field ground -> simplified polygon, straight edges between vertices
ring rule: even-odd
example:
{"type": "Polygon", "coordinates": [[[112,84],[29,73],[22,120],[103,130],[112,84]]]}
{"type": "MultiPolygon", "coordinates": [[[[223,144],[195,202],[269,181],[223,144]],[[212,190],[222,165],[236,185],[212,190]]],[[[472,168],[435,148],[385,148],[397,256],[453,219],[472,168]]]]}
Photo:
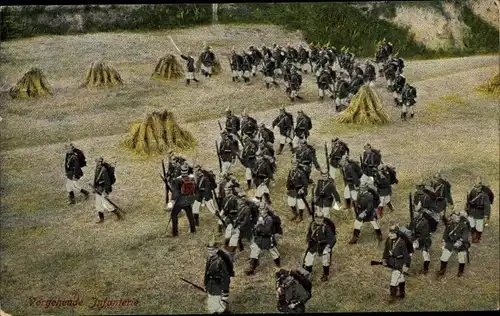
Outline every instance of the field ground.
{"type": "MultiPolygon", "coordinates": [[[[333,121],[334,113],[329,102],[317,102],[314,78],[305,75],[303,92],[306,102],[291,105],[282,91],[266,90],[260,75],[248,85],[232,83],[228,72],[193,87],[185,87],[182,81],[164,84],[149,80],[157,59],[166,53],[174,53],[165,32],[143,34],[108,33],[73,36],[47,36],[3,43],[1,90],[6,92],[32,65],[42,68],[54,90],[54,97],[35,101],[11,101],[4,92],[0,111],[2,128],[1,297],[2,309],[14,315],[205,313],[205,296],[177,279],[183,277],[202,285],[206,241],[215,227],[215,219],[203,208],[200,229],[190,236],[185,216],[180,221],[180,237],[176,240],[165,238],[166,217],[163,208],[163,185],[159,177],[159,158],[136,158],[118,145],[130,123],[150,111],[168,108],[174,111],[181,126],[191,131],[199,141],[199,147],[187,154],[213,170],[217,168],[214,141],[218,135],[217,120],[228,105],[239,115],[244,108],[260,121],[270,124],[283,103],[293,113],[302,108],[314,120],[311,141],[317,148],[319,163],[324,166],[323,142],[339,136],[349,144],[354,157],[359,156],[366,141],[381,149],[384,161],[397,166],[400,183],[394,188],[395,213],[386,213],[380,224],[385,235],[391,222],[408,223],[408,193],[421,177],[429,177],[439,169],[451,181],[456,208],[463,209],[465,195],[480,174],[498,196],[499,176],[498,99],[475,94],[472,89],[498,71],[498,56],[407,62],[405,73],[408,81],[417,87],[418,95],[415,119],[402,123],[382,80],[377,81],[377,88],[393,121],[386,126],[340,126],[333,121]],[[109,215],[101,226],[93,224],[97,216],[90,200],[69,208],[64,190],[63,146],[68,137],[85,152],[90,162],[82,182],[89,183],[93,176],[93,159],[98,156],[117,163],[117,180],[112,197],[127,212],[125,221],[117,222],[109,215]],[[103,56],[105,51],[107,61],[119,71],[125,82],[124,87],[106,90],[89,90],[77,88],[91,62],[103,56]],[[74,308],[42,308],[30,305],[30,297],[70,299],[73,295],[84,299],[85,305],[74,308]],[[92,296],[102,299],[136,298],[140,303],[135,307],[91,309],[92,296]]],[[[422,266],[421,254],[414,257],[407,284],[407,299],[391,306],[384,303],[389,291],[389,272],[380,267],[370,267],[369,260],[381,258],[382,246],[377,244],[370,225],[364,226],[359,245],[349,246],[354,215],[342,211],[334,214],[338,232],[330,281],[326,284],[320,283],[321,265],[316,262],[313,272],[313,297],[307,305],[308,311],[362,311],[491,310],[499,307],[498,201],[494,203],[490,226],[486,230],[482,243],[471,247],[471,262],[463,278],[456,278],[458,264],[455,256],[451,259],[447,276],[441,281],[435,280],[434,273],[424,277],[415,274],[422,266]]],[[[174,32],[172,36],[180,48],[198,50],[205,39],[218,54],[250,45],[298,43],[301,37],[269,26],[188,29],[174,32]]],[[[264,254],[256,276],[244,276],[249,248],[236,256],[236,277],[231,285],[231,309],[238,313],[275,311],[273,264],[269,255],[264,254]]],[[[291,155],[287,150],[279,157],[276,185],[272,190],[272,199],[283,220],[284,234],[278,241],[284,268],[300,266],[305,249],[306,220],[298,225],[289,222],[290,213],[285,204],[284,183],[291,155]]],[[[441,226],[433,240],[431,270],[439,268],[441,226]]],[[[242,181],[242,168],[238,164],[234,170],[242,181]]]]}

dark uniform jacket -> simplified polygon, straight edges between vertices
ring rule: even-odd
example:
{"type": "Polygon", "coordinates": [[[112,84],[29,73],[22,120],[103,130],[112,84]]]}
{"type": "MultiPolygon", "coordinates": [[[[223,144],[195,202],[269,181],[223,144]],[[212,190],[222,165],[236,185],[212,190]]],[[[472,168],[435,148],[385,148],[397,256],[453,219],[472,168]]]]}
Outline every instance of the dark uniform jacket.
{"type": "Polygon", "coordinates": [[[299,146],[295,154],[295,158],[296,158],[298,163],[302,165],[306,166],[310,169],[311,164],[313,164],[317,169],[321,168],[317,160],[316,153],[316,151],[312,145],[306,144],[306,146],[299,146]]]}
{"type": "Polygon", "coordinates": [[[341,80],[337,83],[336,88],[336,96],[341,99],[348,97],[349,91],[349,82],[348,84],[345,80],[341,80]]]}
{"type": "Polygon", "coordinates": [[[364,222],[368,222],[376,219],[377,217],[375,210],[380,203],[380,198],[378,194],[372,189],[368,188],[368,191],[359,191],[357,199],[357,203],[356,218],[359,221],[364,222]],[[362,219],[358,216],[363,212],[365,212],[365,215],[362,219]]]}
{"type": "Polygon", "coordinates": [[[226,118],[226,127],[225,127],[227,132],[236,135],[239,131],[240,129],[239,118],[234,115],[230,115],[232,116],[226,118]]]}
{"type": "Polygon", "coordinates": [[[348,145],[341,141],[337,141],[332,143],[332,148],[329,157],[329,164],[335,168],[339,168],[339,163],[341,159],[344,154],[349,154],[349,150],[348,145]]]}
{"type": "Polygon", "coordinates": [[[269,214],[266,214],[263,219],[264,219],[264,224],[257,223],[254,228],[254,241],[259,248],[263,250],[268,250],[276,246],[276,241],[274,228],[273,219],[269,214]]]}
{"type": "Polygon", "coordinates": [[[70,153],[67,153],[65,159],[65,169],[66,177],[71,180],[76,179],[76,180],[80,179],[83,175],[83,171],[82,171],[78,157],[78,155],[74,152],[70,153]]]}
{"type": "Polygon", "coordinates": [[[206,265],[204,282],[205,288],[210,295],[219,296],[223,294],[229,293],[230,283],[230,277],[234,277],[234,267],[231,258],[225,253],[219,249],[216,255],[208,258],[206,265]]]}
{"type": "Polygon", "coordinates": [[[453,200],[451,194],[451,184],[447,181],[441,178],[436,181],[432,181],[432,187],[434,190],[436,197],[436,210],[440,212],[444,211],[446,208],[448,204],[453,204],[453,200]]]}
{"type": "Polygon", "coordinates": [[[244,71],[250,71],[252,68],[253,61],[251,55],[248,54],[244,54],[242,57],[242,61],[241,70],[244,71]]]}
{"type": "Polygon", "coordinates": [[[196,201],[201,202],[204,200],[208,201],[212,199],[213,198],[213,194],[211,188],[210,181],[207,175],[206,175],[202,172],[200,176],[196,176],[196,201]]]}
{"type": "Polygon", "coordinates": [[[232,71],[240,71],[242,66],[243,60],[242,56],[241,56],[237,54],[232,54],[230,62],[230,66],[232,71]]]}
{"type": "Polygon", "coordinates": [[[275,140],[274,133],[273,131],[265,127],[260,127],[259,130],[260,135],[264,141],[265,143],[269,143],[274,144],[275,140]]]}
{"type": "Polygon", "coordinates": [[[253,136],[257,130],[258,129],[257,122],[253,117],[248,116],[244,116],[241,121],[241,132],[246,135],[249,136],[253,136]]]}
{"type": "Polygon", "coordinates": [[[406,243],[403,238],[398,236],[395,240],[388,238],[386,240],[385,246],[383,254],[383,259],[387,260],[387,264],[390,268],[401,271],[403,268],[403,266],[409,264],[410,258],[406,243]]]}
{"type": "Polygon", "coordinates": [[[363,156],[362,169],[364,174],[368,176],[373,176],[376,171],[376,168],[380,165],[381,161],[381,156],[380,151],[372,149],[367,149],[369,150],[364,151],[363,156]]]}
{"type": "Polygon", "coordinates": [[[478,190],[474,189],[467,195],[468,215],[475,219],[482,219],[490,216],[491,206],[490,200],[488,194],[483,190],[478,190]]]}
{"type": "Polygon", "coordinates": [[[250,242],[252,238],[252,230],[256,223],[258,216],[258,206],[252,202],[242,198],[238,202],[238,214],[237,218],[235,222],[236,227],[239,227],[240,231],[240,239],[244,239],[250,242]]]}
{"type": "Polygon", "coordinates": [[[276,62],[270,59],[269,58],[266,62],[265,60],[264,69],[264,75],[267,77],[272,77],[277,66],[276,67],[276,62]]]}
{"type": "Polygon", "coordinates": [[[283,114],[281,114],[277,117],[275,119],[272,124],[272,127],[278,126],[281,135],[290,137],[290,133],[293,128],[293,115],[290,113],[286,112],[283,114]]]}
{"type": "Polygon", "coordinates": [[[318,224],[313,220],[310,225],[307,235],[308,247],[308,252],[315,253],[322,255],[326,245],[329,245],[332,250],[336,242],[336,236],[334,231],[331,226],[333,222],[329,223],[325,222],[330,219],[324,219],[324,221],[322,224],[318,224]]]}
{"type": "Polygon", "coordinates": [[[391,178],[389,172],[388,172],[384,170],[379,170],[375,173],[374,178],[375,185],[377,188],[378,192],[380,196],[387,196],[391,195],[392,191],[391,184],[391,178]]]}
{"type": "Polygon", "coordinates": [[[236,153],[237,155],[239,145],[237,140],[233,140],[232,138],[228,137],[224,137],[221,142],[219,146],[219,150],[221,161],[226,162],[230,162],[234,159],[236,158],[236,153]]]}
{"type": "Polygon", "coordinates": [[[309,53],[306,49],[302,47],[303,48],[299,48],[298,56],[300,64],[303,65],[307,63],[309,59],[309,53]]]}
{"type": "Polygon", "coordinates": [[[303,197],[307,196],[308,178],[306,172],[299,167],[290,170],[288,175],[287,182],[287,195],[295,198],[299,198],[297,192],[301,189],[305,190],[304,191],[303,197]]]}
{"type": "Polygon", "coordinates": [[[364,79],[366,82],[373,81],[376,79],[376,71],[374,66],[370,64],[365,66],[364,79]]]}
{"type": "Polygon", "coordinates": [[[402,100],[403,104],[410,106],[412,106],[416,103],[415,98],[417,97],[415,88],[411,86],[405,86],[402,91],[402,100]]]}
{"type": "Polygon", "coordinates": [[[108,193],[108,194],[112,192],[112,188],[111,181],[109,173],[105,165],[100,164],[102,165],[96,167],[94,179],[94,189],[100,193],[104,192],[108,193]]]}
{"type": "Polygon", "coordinates": [[[356,76],[356,77],[352,79],[350,86],[349,93],[353,94],[354,95],[357,93],[363,84],[364,82],[362,77],[358,76],[356,76]]]}
{"type": "Polygon", "coordinates": [[[256,157],[256,153],[258,149],[258,145],[256,141],[251,140],[244,143],[246,144],[243,147],[242,154],[242,158],[243,164],[245,168],[249,168],[251,169],[255,165],[256,157]]]}
{"type": "Polygon", "coordinates": [[[329,71],[325,70],[323,70],[320,75],[318,79],[318,88],[322,90],[327,90],[329,89],[329,85],[333,84],[333,80],[331,75],[329,71]]]}
{"type": "Polygon", "coordinates": [[[445,243],[445,249],[451,251],[455,251],[459,252],[467,250],[469,247],[469,239],[468,239],[470,231],[468,221],[462,217],[458,223],[451,221],[447,225],[443,234],[443,239],[445,243]],[[456,249],[454,245],[457,241],[461,241],[462,245],[456,249]]]}
{"type": "Polygon", "coordinates": [[[202,51],[201,58],[202,64],[207,67],[213,66],[215,59],[215,55],[213,52],[209,51],[204,51],[203,53],[202,51]]]}
{"type": "Polygon", "coordinates": [[[181,55],[181,59],[182,58],[187,61],[187,71],[190,72],[195,72],[195,59],[190,56],[181,55]]]}
{"type": "Polygon", "coordinates": [[[269,180],[273,178],[273,169],[272,164],[270,160],[263,157],[257,159],[251,171],[255,186],[257,187],[261,184],[266,181],[268,182],[269,180]]]}
{"type": "Polygon", "coordinates": [[[184,207],[189,206],[193,204],[197,196],[196,179],[191,176],[188,175],[184,176],[180,176],[174,179],[172,185],[172,198],[175,202],[175,205],[179,207],[184,207]],[[189,194],[189,189],[192,185],[194,190],[193,194],[189,194]],[[186,191],[183,192],[183,184],[185,181],[184,187],[186,191]]]}
{"type": "Polygon", "coordinates": [[[295,73],[296,74],[291,74],[290,79],[290,89],[293,90],[299,90],[302,82],[302,78],[299,74],[295,73]]]}
{"type": "Polygon", "coordinates": [[[362,175],[361,168],[353,161],[348,161],[348,164],[342,168],[344,179],[344,183],[346,183],[351,191],[357,189],[357,188],[360,184],[360,179],[362,175]]]}
{"type": "Polygon", "coordinates": [[[231,195],[225,197],[221,206],[222,206],[223,214],[229,218],[229,222],[232,222],[234,225],[238,215],[238,202],[239,198],[235,195],[231,195]]]}
{"type": "Polygon", "coordinates": [[[336,188],[335,183],[333,179],[323,180],[319,180],[315,189],[314,195],[315,199],[315,205],[321,207],[331,207],[333,203],[334,199],[339,202],[341,201],[340,196],[336,188]]]}
{"type": "Polygon", "coordinates": [[[287,278],[278,286],[282,288],[282,294],[278,299],[278,310],[282,313],[289,313],[293,314],[298,313],[305,313],[305,304],[311,297],[311,286],[307,289],[295,278],[287,278]],[[290,308],[289,305],[293,303],[298,303],[294,308],[290,308]]]}
{"type": "Polygon", "coordinates": [[[429,222],[423,213],[419,213],[411,222],[408,227],[409,230],[412,231],[412,241],[418,240],[419,250],[424,250],[428,251],[432,245],[431,232],[429,222]]]}
{"type": "Polygon", "coordinates": [[[404,86],[406,82],[406,78],[401,76],[397,76],[395,79],[394,86],[395,91],[399,93],[402,93],[404,86]]]}
{"type": "Polygon", "coordinates": [[[298,116],[297,119],[295,130],[295,135],[300,138],[305,138],[309,137],[309,132],[312,128],[312,124],[311,120],[307,115],[303,114],[302,116],[298,116]]]}

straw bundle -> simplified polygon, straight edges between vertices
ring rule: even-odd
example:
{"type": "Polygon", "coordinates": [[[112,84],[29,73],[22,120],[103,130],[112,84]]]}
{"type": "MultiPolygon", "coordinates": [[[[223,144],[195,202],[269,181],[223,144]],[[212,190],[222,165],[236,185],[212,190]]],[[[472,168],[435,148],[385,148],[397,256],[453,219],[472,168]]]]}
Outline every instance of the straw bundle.
{"type": "Polygon", "coordinates": [[[353,97],[347,109],[337,118],[338,122],[343,123],[373,124],[383,124],[390,121],[389,117],[385,112],[381,101],[375,90],[366,85],[363,85],[358,92],[353,97]]]}
{"type": "Polygon", "coordinates": [[[109,87],[124,84],[119,74],[116,70],[102,62],[92,63],[90,68],[87,72],[85,81],[82,86],[89,87],[109,87]]]}
{"type": "Polygon", "coordinates": [[[18,81],[16,85],[9,90],[10,96],[14,99],[30,99],[44,96],[48,95],[52,95],[51,90],[43,74],[40,69],[36,68],[32,68],[18,81]]]}
{"type": "Polygon", "coordinates": [[[487,84],[487,91],[492,94],[495,95],[500,95],[500,72],[488,79],[487,84]]]}
{"type": "Polygon", "coordinates": [[[177,79],[182,77],[183,71],[181,65],[174,55],[167,55],[167,56],[160,58],[156,66],[151,78],[154,80],[164,80],[166,81],[172,79],[177,79]]]}

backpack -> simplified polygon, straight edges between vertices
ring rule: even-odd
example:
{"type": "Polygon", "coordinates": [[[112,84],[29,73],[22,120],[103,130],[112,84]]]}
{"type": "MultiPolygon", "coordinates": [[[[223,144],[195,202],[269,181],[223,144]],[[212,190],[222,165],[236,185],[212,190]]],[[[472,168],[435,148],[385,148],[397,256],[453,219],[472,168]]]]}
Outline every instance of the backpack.
{"type": "Polygon", "coordinates": [[[275,234],[283,235],[283,231],[281,225],[281,220],[277,213],[274,211],[269,211],[268,213],[271,217],[273,220],[273,229],[275,234]]]}
{"type": "Polygon", "coordinates": [[[194,178],[187,176],[185,177],[181,177],[181,182],[182,180],[181,187],[181,194],[187,196],[195,195],[196,189],[196,184],[194,178]]]}
{"type": "Polygon", "coordinates": [[[115,167],[114,167],[107,163],[103,163],[103,165],[108,172],[108,173],[110,180],[111,185],[115,184],[116,180],[115,173],[115,167]]]}
{"type": "Polygon", "coordinates": [[[312,284],[311,282],[306,275],[305,275],[299,270],[292,270],[291,272],[290,270],[290,274],[308,293],[310,298],[312,294],[312,284]]]}
{"type": "Polygon", "coordinates": [[[208,178],[210,184],[210,188],[211,190],[215,190],[217,187],[216,177],[213,171],[208,171],[204,170],[203,172],[204,176],[208,178]]]}
{"type": "Polygon", "coordinates": [[[390,184],[397,184],[398,182],[395,168],[386,167],[390,177],[390,184]]]}
{"type": "Polygon", "coordinates": [[[86,160],[85,156],[81,150],[74,148],[73,151],[77,156],[80,168],[85,167],[86,165],[86,160]]]}
{"type": "Polygon", "coordinates": [[[236,116],[235,117],[235,121],[234,119],[236,126],[236,130],[239,131],[241,126],[240,127],[241,122],[240,118],[236,116]]]}
{"type": "Polygon", "coordinates": [[[354,161],[350,161],[350,164],[359,178],[363,175],[363,171],[362,171],[361,167],[358,162],[354,161]]]}

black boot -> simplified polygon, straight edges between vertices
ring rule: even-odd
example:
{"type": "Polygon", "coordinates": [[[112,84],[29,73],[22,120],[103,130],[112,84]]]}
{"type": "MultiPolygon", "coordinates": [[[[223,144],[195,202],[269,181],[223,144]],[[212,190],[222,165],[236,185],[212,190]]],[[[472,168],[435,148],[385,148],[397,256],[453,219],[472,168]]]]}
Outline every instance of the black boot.
{"type": "Polygon", "coordinates": [[[99,220],[99,221],[95,223],[102,223],[104,220],[104,214],[102,212],[98,212],[99,220]]]}
{"type": "Polygon", "coordinates": [[[186,85],[190,85],[190,79],[186,79],[186,85]]]}
{"type": "Polygon", "coordinates": [[[280,258],[279,257],[275,259],[274,258],[274,262],[276,266],[276,267],[280,267],[280,258]]]}
{"type": "Polygon", "coordinates": [[[302,222],[303,220],[303,214],[304,210],[300,210],[299,208],[299,218],[298,222],[302,222]]]}
{"type": "Polygon", "coordinates": [[[401,120],[404,120],[404,114],[402,111],[400,115],[401,120]]]}
{"type": "Polygon", "coordinates": [[[195,225],[195,226],[199,226],[199,214],[193,214],[195,225]]]}
{"type": "Polygon", "coordinates": [[[305,266],[304,264],[303,268],[310,273],[312,273],[312,266],[305,266]]]}
{"type": "Polygon", "coordinates": [[[391,202],[388,202],[387,205],[392,213],[393,211],[394,213],[394,209],[393,206],[391,202]]]}
{"type": "Polygon", "coordinates": [[[355,228],[353,232],[353,236],[352,238],[349,242],[349,244],[356,244],[358,242],[360,233],[360,230],[356,229],[355,228]]]}
{"type": "Polygon", "coordinates": [[[193,79],[195,82],[199,82],[199,80],[195,78],[193,79]]]}
{"type": "Polygon", "coordinates": [[[229,247],[229,245],[230,239],[227,239],[227,237],[224,241],[224,245],[225,247],[229,247]]]}
{"type": "Polygon", "coordinates": [[[351,199],[345,199],[346,210],[347,209],[351,209],[351,199]]]}
{"type": "Polygon", "coordinates": [[[68,204],[71,205],[75,204],[75,196],[74,192],[69,192],[69,200],[68,204]]]}
{"type": "Polygon", "coordinates": [[[383,236],[381,231],[382,230],[379,229],[375,230],[376,234],[376,236],[379,242],[381,242],[383,240],[383,236]]]}
{"type": "Polygon", "coordinates": [[[218,231],[219,235],[222,234],[223,230],[223,226],[224,225],[220,224],[218,226],[218,231]]]}
{"type": "MultiPolygon", "coordinates": [[[[270,88],[270,84],[268,83],[266,83],[266,88],[269,89],[270,88]]],[[[234,80],[233,79],[233,81],[234,81],[234,80]]]]}
{"type": "Polygon", "coordinates": [[[397,298],[397,294],[398,288],[397,286],[390,286],[390,294],[389,303],[393,303],[397,298]]]}
{"type": "Polygon", "coordinates": [[[235,82],[236,81],[235,77],[232,77],[232,81],[235,82]]]}
{"type": "Polygon", "coordinates": [[[117,220],[122,220],[123,218],[119,210],[117,209],[111,212],[113,213],[117,216],[117,220]]]}
{"type": "Polygon", "coordinates": [[[251,188],[252,180],[247,180],[247,189],[250,190],[251,188]]]}
{"type": "Polygon", "coordinates": [[[87,200],[89,197],[89,192],[83,189],[81,189],[80,192],[81,193],[84,195],[84,199],[87,200]]]}
{"type": "Polygon", "coordinates": [[[422,274],[426,275],[428,273],[429,269],[430,261],[424,261],[423,270],[422,269],[422,274]]]}
{"type": "Polygon", "coordinates": [[[398,99],[396,98],[394,98],[394,101],[396,105],[397,106],[401,105],[400,104],[398,99]]]}
{"type": "Polygon", "coordinates": [[[321,281],[325,282],[328,281],[329,270],[329,266],[323,266],[323,274],[321,278],[321,281]]]}
{"type": "Polygon", "coordinates": [[[396,296],[401,299],[405,297],[405,282],[403,282],[399,284],[399,295],[396,296]]]}
{"type": "Polygon", "coordinates": [[[239,251],[243,251],[244,250],[244,246],[240,238],[238,241],[238,245],[239,251]]]}
{"type": "Polygon", "coordinates": [[[403,120],[406,121],[407,119],[407,114],[405,111],[403,114],[403,120]]]}
{"type": "Polygon", "coordinates": [[[298,215],[297,209],[294,205],[294,207],[291,207],[292,212],[293,214],[293,218],[292,216],[291,221],[295,221],[297,219],[298,215]]]}
{"type": "Polygon", "coordinates": [[[411,113],[410,116],[411,119],[414,118],[414,113],[411,113]]]}
{"type": "Polygon", "coordinates": [[[280,144],[277,152],[277,155],[280,155],[282,152],[284,148],[284,144],[280,144]]]}
{"type": "Polygon", "coordinates": [[[447,266],[447,262],[441,261],[441,264],[440,269],[437,274],[439,276],[437,277],[442,276],[445,274],[447,266]]]}
{"type": "Polygon", "coordinates": [[[245,274],[247,275],[251,275],[255,273],[255,269],[256,269],[258,263],[258,259],[250,259],[249,267],[245,270],[245,274]]]}
{"type": "Polygon", "coordinates": [[[463,275],[464,271],[465,265],[464,263],[460,263],[459,265],[458,274],[457,272],[457,277],[461,277],[463,275]]]}

